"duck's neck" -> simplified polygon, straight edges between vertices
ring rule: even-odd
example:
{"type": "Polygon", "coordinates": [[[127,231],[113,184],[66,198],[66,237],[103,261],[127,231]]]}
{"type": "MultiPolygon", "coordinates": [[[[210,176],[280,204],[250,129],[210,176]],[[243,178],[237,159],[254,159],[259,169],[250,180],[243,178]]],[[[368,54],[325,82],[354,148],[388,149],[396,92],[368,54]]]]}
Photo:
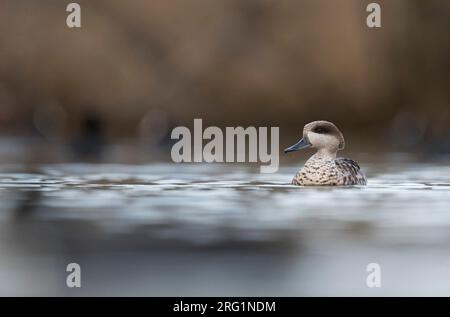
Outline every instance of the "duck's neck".
{"type": "Polygon", "coordinates": [[[320,159],[331,160],[336,158],[337,151],[330,151],[329,149],[323,148],[322,149],[318,149],[318,151],[312,156],[316,159],[320,159]]]}

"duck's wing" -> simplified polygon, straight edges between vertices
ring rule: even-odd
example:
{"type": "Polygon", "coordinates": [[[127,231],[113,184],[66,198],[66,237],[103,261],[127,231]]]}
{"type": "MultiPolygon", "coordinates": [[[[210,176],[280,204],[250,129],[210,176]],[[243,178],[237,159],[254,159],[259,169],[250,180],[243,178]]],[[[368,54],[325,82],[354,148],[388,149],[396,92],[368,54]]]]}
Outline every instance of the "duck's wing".
{"type": "Polygon", "coordinates": [[[344,185],[366,185],[367,181],[365,176],[360,169],[360,167],[357,162],[351,159],[345,158],[336,158],[335,161],[336,167],[341,171],[344,176],[344,185]]]}

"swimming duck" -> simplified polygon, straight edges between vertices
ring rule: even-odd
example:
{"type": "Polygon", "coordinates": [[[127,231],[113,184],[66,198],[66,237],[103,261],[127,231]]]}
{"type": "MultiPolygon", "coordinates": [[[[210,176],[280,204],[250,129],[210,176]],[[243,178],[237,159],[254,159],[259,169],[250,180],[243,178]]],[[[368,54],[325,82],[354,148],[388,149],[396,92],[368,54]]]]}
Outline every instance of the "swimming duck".
{"type": "Polygon", "coordinates": [[[365,176],[360,169],[358,163],[353,160],[346,158],[336,158],[337,151],[344,149],[345,143],[343,135],[340,131],[333,123],[326,121],[314,121],[304,126],[303,133],[303,137],[299,142],[284,150],[285,153],[291,152],[311,147],[318,150],[313,156],[309,158],[305,164],[295,176],[292,181],[292,185],[319,186],[365,185],[367,181],[365,176]]]}

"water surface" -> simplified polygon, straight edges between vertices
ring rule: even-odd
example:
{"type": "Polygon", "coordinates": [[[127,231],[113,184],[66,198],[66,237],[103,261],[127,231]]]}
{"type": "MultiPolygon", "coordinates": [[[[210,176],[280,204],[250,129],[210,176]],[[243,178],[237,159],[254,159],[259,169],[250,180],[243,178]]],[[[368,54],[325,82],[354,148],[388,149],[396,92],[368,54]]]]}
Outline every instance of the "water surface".
{"type": "Polygon", "coordinates": [[[288,185],[297,167],[283,167],[277,174],[259,174],[256,169],[233,165],[194,165],[161,164],[143,165],[69,164],[28,166],[4,165],[0,167],[0,295],[75,295],[248,295],[279,296],[325,295],[450,295],[450,165],[421,163],[394,165],[376,164],[365,166],[370,185],[339,188],[305,188],[288,185]],[[76,290],[65,288],[65,265],[75,261],[83,267],[83,287],[76,290]],[[374,289],[366,287],[366,265],[372,262],[380,263],[382,270],[382,287],[374,289]]]}

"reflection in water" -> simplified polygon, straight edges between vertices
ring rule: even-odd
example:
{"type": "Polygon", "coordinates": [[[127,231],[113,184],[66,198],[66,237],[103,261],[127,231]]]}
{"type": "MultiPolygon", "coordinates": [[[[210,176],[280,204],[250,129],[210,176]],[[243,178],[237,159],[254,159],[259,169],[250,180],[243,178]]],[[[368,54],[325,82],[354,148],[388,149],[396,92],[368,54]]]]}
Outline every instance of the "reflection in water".
{"type": "Polygon", "coordinates": [[[369,183],[368,187],[330,188],[303,188],[287,185],[296,167],[283,168],[275,175],[260,174],[237,166],[156,164],[143,166],[66,164],[41,166],[32,173],[20,167],[0,172],[0,225],[1,229],[0,246],[3,255],[0,261],[0,276],[10,276],[8,285],[0,288],[1,294],[17,294],[118,295],[122,294],[153,295],[407,295],[450,295],[450,251],[448,247],[450,240],[450,166],[419,164],[396,166],[373,165],[368,171],[369,183]],[[65,286],[65,264],[76,262],[82,266],[84,284],[80,290],[68,290],[65,286]],[[383,271],[383,288],[374,290],[365,287],[366,265],[371,262],[380,263],[383,271]],[[31,273],[40,274],[41,287],[32,278],[16,278],[31,273]]]}
{"type": "Polygon", "coordinates": [[[81,133],[75,140],[72,147],[76,158],[80,159],[84,159],[97,160],[101,158],[103,148],[105,144],[105,140],[103,122],[101,117],[92,113],[85,116],[82,121],[81,133]]]}

